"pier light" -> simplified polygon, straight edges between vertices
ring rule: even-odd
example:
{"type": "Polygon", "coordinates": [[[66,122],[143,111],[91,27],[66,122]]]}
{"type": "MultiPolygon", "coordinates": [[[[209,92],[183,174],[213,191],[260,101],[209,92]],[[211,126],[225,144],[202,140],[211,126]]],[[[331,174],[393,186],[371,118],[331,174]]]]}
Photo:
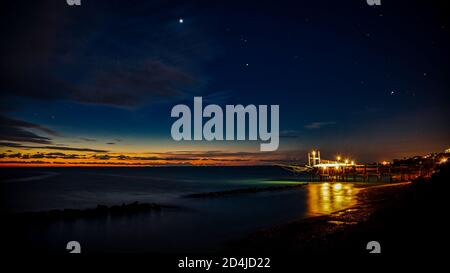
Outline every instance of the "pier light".
{"type": "Polygon", "coordinates": [[[445,163],[449,160],[446,158],[442,158],[440,161],[441,164],[445,163]]]}
{"type": "Polygon", "coordinates": [[[339,157],[338,155],[336,159],[338,160],[336,161],[338,161],[342,160],[341,159],[340,155],[339,157]]]}
{"type": "Polygon", "coordinates": [[[351,165],[354,165],[356,163],[353,161],[351,161],[351,165]]]}
{"type": "Polygon", "coordinates": [[[339,170],[339,166],[337,164],[335,167],[336,170],[339,170]]]}
{"type": "Polygon", "coordinates": [[[312,153],[313,156],[317,153],[313,150],[312,153]]]}
{"type": "Polygon", "coordinates": [[[345,164],[348,164],[349,160],[347,159],[345,159],[345,164]]]}

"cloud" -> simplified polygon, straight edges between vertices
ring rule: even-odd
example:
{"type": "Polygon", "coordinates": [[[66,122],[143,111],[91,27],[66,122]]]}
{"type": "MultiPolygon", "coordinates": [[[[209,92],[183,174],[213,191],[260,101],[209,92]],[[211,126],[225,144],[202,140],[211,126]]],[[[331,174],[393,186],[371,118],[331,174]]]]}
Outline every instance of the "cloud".
{"type": "Polygon", "coordinates": [[[74,159],[85,158],[85,156],[81,155],[71,154],[67,154],[59,152],[55,152],[53,153],[49,153],[43,154],[45,158],[52,159],[74,159]]]}
{"type": "Polygon", "coordinates": [[[182,87],[191,85],[196,82],[191,76],[177,68],[170,66],[159,61],[149,60],[137,67],[132,67],[127,69],[117,68],[106,71],[97,72],[93,77],[95,82],[91,86],[83,87],[72,94],[70,99],[82,102],[104,104],[118,106],[135,106],[147,101],[181,97],[185,95],[182,91],[182,87]]]}
{"type": "Polygon", "coordinates": [[[28,122],[16,119],[0,116],[0,124],[3,126],[15,127],[28,128],[37,129],[46,133],[47,134],[54,136],[58,136],[60,135],[56,132],[50,129],[43,126],[28,122]]]}
{"type": "Polygon", "coordinates": [[[35,147],[37,146],[31,147],[30,146],[27,148],[39,148],[57,150],[73,151],[92,152],[98,152],[103,153],[110,152],[107,150],[98,149],[84,148],[64,147],[58,146],[49,146],[35,147]]]}
{"type": "Polygon", "coordinates": [[[95,139],[85,137],[81,137],[78,139],[88,142],[94,142],[97,140],[95,139]]]}
{"type": "Polygon", "coordinates": [[[22,154],[20,153],[15,153],[7,155],[8,158],[21,158],[22,156],[22,154]]]}
{"type": "Polygon", "coordinates": [[[254,156],[259,154],[263,154],[264,153],[256,152],[236,152],[220,151],[216,151],[212,150],[214,151],[178,151],[162,153],[158,153],[161,155],[183,156],[196,157],[231,157],[229,156],[237,157],[250,156],[254,156]]]}
{"type": "Polygon", "coordinates": [[[41,136],[34,133],[26,129],[34,129],[42,132],[48,135],[54,136],[58,136],[59,134],[52,130],[46,127],[36,124],[24,121],[3,116],[0,116],[0,140],[10,141],[25,142],[44,144],[51,144],[51,139],[48,137],[41,136]]]}
{"type": "Polygon", "coordinates": [[[0,19],[8,27],[1,30],[5,40],[0,45],[2,84],[3,96],[31,98],[45,100],[66,100],[91,104],[99,104],[119,107],[132,108],[149,102],[173,99],[178,99],[189,93],[198,92],[198,79],[201,74],[201,63],[209,60],[211,43],[199,28],[186,28],[181,32],[179,24],[173,19],[174,13],[180,12],[181,6],[168,9],[165,2],[152,2],[136,6],[108,5],[102,16],[97,16],[98,9],[105,10],[104,3],[93,3],[78,13],[73,13],[66,6],[47,3],[7,3],[3,10],[19,10],[20,12],[2,13],[0,19]],[[92,18],[86,21],[86,17],[92,18]]]}
{"type": "Polygon", "coordinates": [[[326,126],[333,125],[337,123],[333,121],[326,121],[324,122],[313,122],[305,125],[304,127],[307,129],[313,130],[314,129],[320,129],[326,126]]]}
{"type": "Polygon", "coordinates": [[[191,76],[175,67],[165,64],[159,61],[148,60],[145,63],[125,69],[116,67],[110,68],[105,71],[97,71],[92,75],[85,75],[89,78],[86,83],[75,83],[68,80],[60,79],[56,79],[51,76],[43,74],[40,71],[35,74],[17,75],[11,75],[5,83],[4,95],[28,97],[46,100],[68,100],[82,103],[107,105],[121,107],[135,107],[149,101],[157,101],[175,98],[180,98],[186,95],[182,90],[187,86],[193,85],[195,81],[191,76]],[[27,81],[22,80],[27,77],[27,81]]]}
{"type": "MultiPolygon", "coordinates": [[[[180,157],[160,156],[150,156],[146,157],[138,156],[134,156],[118,155],[120,156],[110,157],[112,158],[116,158],[120,160],[132,160],[151,161],[193,161],[198,160],[198,158],[192,157],[180,157]]],[[[163,154],[161,153],[161,155],[165,155],[163,154]]]]}
{"type": "Polygon", "coordinates": [[[111,157],[108,155],[94,155],[95,160],[96,159],[105,160],[109,160],[111,157]]]}
{"type": "Polygon", "coordinates": [[[11,147],[15,148],[36,149],[46,149],[53,150],[72,151],[89,152],[93,152],[106,153],[110,151],[106,150],[99,149],[83,148],[74,147],[58,146],[42,146],[24,145],[16,143],[2,142],[0,142],[0,147],[11,147]]]}
{"type": "Polygon", "coordinates": [[[29,154],[18,153],[8,154],[4,153],[0,154],[0,158],[8,158],[29,159],[45,159],[43,158],[50,159],[85,159],[86,157],[82,155],[71,154],[67,154],[58,152],[54,153],[41,153],[37,152],[39,153],[29,154]]]}
{"type": "Polygon", "coordinates": [[[34,159],[39,159],[43,160],[47,159],[46,163],[59,164],[92,164],[129,165],[169,165],[200,164],[204,165],[209,164],[213,165],[234,163],[241,164],[255,164],[259,165],[276,164],[289,164],[295,162],[302,162],[304,151],[296,151],[282,151],[274,153],[246,152],[210,151],[181,151],[162,153],[152,153],[147,156],[143,156],[130,154],[118,154],[110,153],[106,154],[101,152],[97,154],[85,153],[87,154],[68,154],[61,152],[32,152],[28,153],[24,152],[10,152],[0,154],[0,164],[13,164],[24,163],[26,164],[36,162],[34,159]],[[50,160],[52,159],[66,159],[61,162],[50,160]],[[23,161],[10,161],[14,159],[23,161]]]}
{"type": "Polygon", "coordinates": [[[31,158],[36,159],[44,158],[46,156],[44,154],[38,153],[36,154],[31,155],[31,158]]]}

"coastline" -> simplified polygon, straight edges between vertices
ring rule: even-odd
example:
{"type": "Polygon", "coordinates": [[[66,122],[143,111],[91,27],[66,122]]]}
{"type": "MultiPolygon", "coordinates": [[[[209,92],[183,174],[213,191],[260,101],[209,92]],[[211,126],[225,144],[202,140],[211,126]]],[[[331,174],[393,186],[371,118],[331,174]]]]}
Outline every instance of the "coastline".
{"type": "MultiPolygon", "coordinates": [[[[252,253],[264,253],[268,254],[285,253],[319,254],[358,253],[362,254],[367,253],[366,243],[373,240],[379,240],[389,245],[391,241],[399,241],[406,243],[410,234],[415,232],[419,227],[429,231],[421,222],[412,230],[403,230],[403,235],[397,231],[407,228],[410,221],[415,222],[410,212],[419,211],[416,204],[410,201],[417,201],[417,194],[430,186],[409,182],[399,183],[379,185],[360,189],[357,195],[357,203],[351,207],[325,215],[295,220],[291,222],[262,229],[256,231],[250,236],[237,241],[229,242],[223,252],[248,254],[252,253]]],[[[428,200],[429,196],[421,194],[420,198],[428,200]]],[[[395,248],[402,247],[401,243],[396,243],[395,248]]],[[[417,242],[422,245],[425,242],[417,242]]]]}

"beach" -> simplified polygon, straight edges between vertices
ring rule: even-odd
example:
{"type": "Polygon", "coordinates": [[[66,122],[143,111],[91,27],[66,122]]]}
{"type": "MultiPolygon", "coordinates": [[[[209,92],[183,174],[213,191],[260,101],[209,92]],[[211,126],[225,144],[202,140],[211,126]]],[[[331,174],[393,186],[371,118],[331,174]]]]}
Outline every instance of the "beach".
{"type": "Polygon", "coordinates": [[[350,254],[367,255],[370,251],[366,244],[372,241],[380,243],[383,255],[402,257],[424,257],[440,255],[439,249],[435,247],[436,243],[444,244],[449,241],[446,229],[445,191],[447,187],[441,182],[448,182],[448,171],[438,179],[424,180],[383,185],[365,188],[358,193],[357,204],[348,208],[322,216],[295,220],[288,223],[259,230],[247,238],[230,243],[227,252],[244,254],[259,253],[273,254],[284,253],[289,257],[299,254],[309,256],[313,256],[317,254],[339,256],[350,254]]]}

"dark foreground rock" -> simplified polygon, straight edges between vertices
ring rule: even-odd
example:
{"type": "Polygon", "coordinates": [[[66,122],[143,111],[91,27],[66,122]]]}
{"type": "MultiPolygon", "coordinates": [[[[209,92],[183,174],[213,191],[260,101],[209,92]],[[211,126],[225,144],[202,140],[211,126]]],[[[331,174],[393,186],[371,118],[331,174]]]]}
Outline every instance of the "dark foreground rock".
{"type": "Polygon", "coordinates": [[[263,187],[255,187],[239,189],[230,190],[213,192],[197,193],[185,195],[186,198],[209,198],[227,196],[232,195],[252,193],[265,192],[285,190],[302,187],[308,183],[298,183],[300,184],[288,185],[283,185],[263,187]]]}
{"type": "Polygon", "coordinates": [[[95,217],[111,215],[126,215],[134,213],[154,211],[159,211],[165,208],[175,208],[172,206],[170,206],[153,203],[140,203],[136,201],[132,203],[126,204],[109,206],[103,205],[98,205],[94,208],[82,209],[73,209],[53,210],[38,212],[27,212],[11,214],[4,216],[14,221],[21,220],[26,220],[33,221],[37,220],[44,221],[49,220],[66,219],[70,219],[90,217],[95,217]]]}

